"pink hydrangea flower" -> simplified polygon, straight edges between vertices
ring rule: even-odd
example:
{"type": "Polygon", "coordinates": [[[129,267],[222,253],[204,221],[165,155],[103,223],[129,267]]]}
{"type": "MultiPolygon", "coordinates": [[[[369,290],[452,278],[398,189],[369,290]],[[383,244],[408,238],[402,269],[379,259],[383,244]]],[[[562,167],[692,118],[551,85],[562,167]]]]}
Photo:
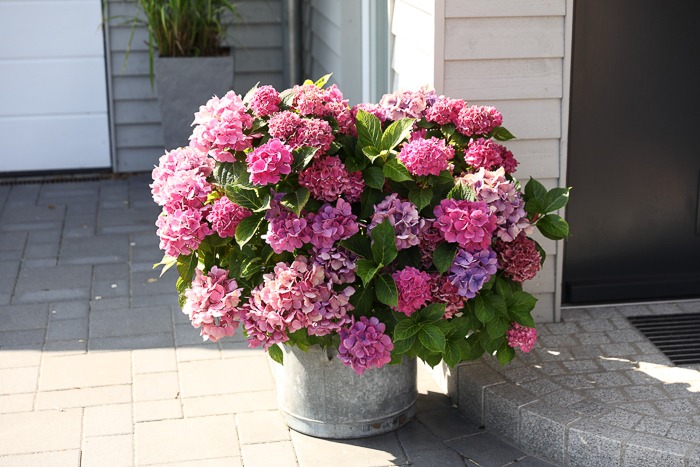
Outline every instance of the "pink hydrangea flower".
{"type": "Polygon", "coordinates": [[[387,218],[394,228],[396,245],[398,250],[409,248],[420,243],[419,233],[425,224],[425,220],[419,216],[418,210],[414,204],[408,201],[401,201],[396,193],[394,193],[388,196],[374,207],[375,212],[372,217],[368,230],[370,232],[387,218]]]}
{"type": "Polygon", "coordinates": [[[501,114],[496,108],[488,106],[465,106],[459,112],[454,122],[457,130],[461,133],[467,136],[485,135],[492,131],[493,129],[502,125],[503,119],[501,114]]]}
{"type": "Polygon", "coordinates": [[[334,284],[354,283],[356,279],[356,260],[357,258],[355,254],[341,247],[335,247],[327,249],[321,249],[314,247],[312,249],[312,258],[314,263],[322,267],[326,274],[326,279],[334,284]]]}
{"type": "Polygon", "coordinates": [[[458,243],[464,250],[473,251],[483,250],[489,247],[496,227],[496,216],[491,213],[487,204],[480,201],[470,201],[464,200],[444,199],[434,209],[434,214],[436,218],[434,225],[438,229],[445,240],[451,243],[458,243]]]}
{"type": "Polygon", "coordinates": [[[251,147],[252,137],[245,132],[251,129],[253,120],[239,96],[230,90],[224,97],[220,98],[213,96],[196,114],[192,125],[196,125],[190,138],[190,145],[203,153],[207,153],[219,162],[232,162],[236,159],[229,151],[242,151],[251,147]]]}
{"type": "Polygon", "coordinates": [[[507,148],[489,139],[480,138],[471,142],[465,154],[465,161],[470,165],[478,169],[483,168],[490,170],[496,170],[500,167],[504,167],[505,173],[509,174],[514,173],[518,164],[513,155],[507,148]]]}
{"type": "Polygon", "coordinates": [[[310,190],[312,196],[318,200],[330,202],[337,200],[349,186],[350,182],[348,172],[345,166],[337,156],[326,156],[314,160],[311,166],[299,173],[299,184],[304,187],[310,190]]]}
{"type": "Polygon", "coordinates": [[[348,238],[357,233],[359,229],[357,218],[352,212],[350,204],[341,198],[337,202],[335,207],[329,204],[325,204],[319,209],[318,213],[309,213],[307,216],[309,224],[309,234],[311,238],[311,244],[317,248],[322,249],[332,248],[338,242],[348,238]]]}
{"type": "Polygon", "coordinates": [[[510,329],[506,333],[506,337],[508,341],[508,345],[513,348],[518,348],[526,353],[530,352],[536,343],[537,336],[537,332],[535,328],[526,327],[514,322],[513,322],[510,329]]]}
{"type": "Polygon", "coordinates": [[[260,146],[247,155],[246,161],[248,165],[247,169],[250,174],[250,182],[259,185],[276,184],[280,179],[280,175],[285,175],[291,173],[291,165],[293,161],[293,157],[290,151],[280,140],[275,138],[260,146]]]}
{"type": "Polygon", "coordinates": [[[500,167],[495,171],[489,171],[481,167],[477,173],[466,174],[456,182],[465,183],[476,192],[476,200],[487,203],[492,213],[496,215],[496,227],[495,235],[502,240],[509,242],[516,238],[523,231],[527,234],[532,232],[533,227],[528,220],[525,208],[525,202],[521,194],[517,189],[514,182],[506,179],[504,167],[500,167]]]}
{"type": "Polygon", "coordinates": [[[190,178],[195,178],[200,177],[205,179],[212,173],[214,161],[205,154],[188,146],[183,148],[179,148],[166,152],[159,160],[159,165],[153,169],[152,174],[153,183],[150,185],[153,198],[158,205],[163,206],[169,202],[171,189],[168,183],[171,178],[180,173],[187,173],[190,178]]]}
{"type": "Polygon", "coordinates": [[[205,176],[197,169],[190,170],[181,170],[174,173],[163,183],[158,183],[157,190],[157,202],[171,210],[177,210],[186,208],[201,209],[206,201],[208,196],[212,191],[212,187],[207,181],[205,176]]]}
{"type": "Polygon", "coordinates": [[[170,211],[166,210],[156,219],[157,234],[160,238],[160,249],[164,251],[166,255],[177,258],[180,255],[188,255],[197,249],[206,236],[212,233],[209,227],[204,220],[204,213],[199,210],[188,207],[184,209],[170,211]]]}
{"type": "Polygon", "coordinates": [[[344,189],[344,195],[349,202],[355,202],[360,201],[363,192],[365,187],[365,183],[361,171],[355,172],[349,172],[348,177],[347,183],[344,189]]]}
{"type": "MultiPolygon", "coordinates": [[[[309,322],[306,327],[309,335],[324,336],[334,332],[338,332],[346,325],[351,322],[351,315],[348,313],[355,308],[349,302],[350,297],[354,294],[355,289],[349,286],[339,292],[334,291],[332,282],[328,282],[323,285],[319,286],[315,292],[317,299],[315,303],[315,311],[309,314],[309,322]]],[[[308,295],[310,291],[304,292],[308,295]]]]}
{"type": "Polygon", "coordinates": [[[295,134],[287,141],[291,149],[296,149],[305,146],[320,148],[314,157],[319,157],[324,154],[329,150],[334,139],[332,128],[328,122],[324,120],[315,118],[305,118],[300,121],[295,134]]]}
{"type": "Polygon", "coordinates": [[[453,284],[447,276],[442,276],[437,273],[432,273],[430,282],[432,302],[437,303],[445,303],[446,306],[443,318],[446,319],[462,316],[463,312],[463,308],[467,298],[462,296],[458,292],[458,287],[453,284]]]}
{"type": "Polygon", "coordinates": [[[276,90],[271,86],[266,85],[258,88],[251,99],[249,104],[255,115],[259,117],[265,117],[279,111],[279,107],[281,100],[276,90]]]}
{"type": "Polygon", "coordinates": [[[300,248],[306,243],[310,243],[311,239],[307,218],[303,217],[299,217],[294,213],[273,202],[271,208],[265,217],[269,220],[268,231],[262,237],[272,248],[278,254],[284,251],[292,252],[296,249],[300,248]]]}
{"type": "Polygon", "coordinates": [[[514,281],[522,283],[535,277],[539,271],[541,266],[541,256],[534,241],[525,236],[525,234],[521,234],[511,242],[497,241],[495,245],[500,265],[506,276],[511,277],[514,281]]]}
{"type": "Polygon", "coordinates": [[[327,111],[325,105],[328,99],[326,90],[319,88],[314,84],[306,84],[302,85],[297,85],[293,87],[292,91],[294,95],[292,105],[302,116],[327,116],[327,111]]]}
{"type": "Polygon", "coordinates": [[[451,99],[444,96],[440,96],[436,100],[434,104],[425,111],[425,117],[427,121],[434,122],[440,125],[444,125],[452,123],[456,121],[459,113],[466,104],[465,100],[457,99],[451,99]]]}
{"type": "Polygon", "coordinates": [[[406,167],[411,174],[416,175],[439,175],[441,171],[448,169],[450,167],[449,160],[454,158],[454,149],[450,146],[446,145],[444,140],[433,137],[426,139],[417,139],[404,144],[397,157],[406,167]]]}
{"type": "Polygon", "coordinates": [[[301,123],[301,117],[296,113],[289,111],[284,111],[275,114],[269,119],[268,126],[269,132],[271,137],[280,139],[287,142],[296,132],[301,123]]]}
{"type": "Polygon", "coordinates": [[[209,339],[215,342],[223,337],[232,335],[237,327],[241,312],[237,308],[240,302],[241,291],[235,279],[228,279],[228,271],[214,265],[206,275],[197,267],[191,286],[185,291],[186,301],[182,311],[190,318],[193,327],[198,328],[202,327],[201,335],[205,340],[209,339]]]}
{"type": "Polygon", "coordinates": [[[426,219],[423,227],[420,231],[419,236],[420,241],[419,246],[421,264],[423,268],[427,269],[431,267],[434,253],[439,243],[444,241],[440,233],[439,229],[434,226],[434,221],[430,219],[426,219]]]}
{"type": "Polygon", "coordinates": [[[353,321],[351,326],[339,330],[340,341],[338,357],[345,366],[350,366],[358,375],[362,375],[367,368],[380,368],[391,361],[391,352],[394,346],[389,336],[384,333],[387,327],[375,317],[368,318],[362,315],[358,321],[353,321]]]}
{"type": "Polygon", "coordinates": [[[221,238],[234,237],[237,226],[243,219],[252,215],[251,211],[236,204],[231,201],[226,196],[222,196],[213,203],[211,210],[207,216],[207,220],[211,223],[213,229],[221,238]]]}
{"type": "Polygon", "coordinates": [[[392,274],[398,290],[398,303],[397,310],[409,316],[424,306],[432,298],[431,291],[431,277],[427,272],[421,271],[408,265],[407,267],[392,274]]]}
{"type": "Polygon", "coordinates": [[[437,98],[435,91],[425,86],[416,91],[401,90],[391,94],[385,94],[380,100],[379,105],[385,109],[387,117],[392,120],[397,120],[405,118],[422,118],[427,108],[431,106],[437,98]]]}

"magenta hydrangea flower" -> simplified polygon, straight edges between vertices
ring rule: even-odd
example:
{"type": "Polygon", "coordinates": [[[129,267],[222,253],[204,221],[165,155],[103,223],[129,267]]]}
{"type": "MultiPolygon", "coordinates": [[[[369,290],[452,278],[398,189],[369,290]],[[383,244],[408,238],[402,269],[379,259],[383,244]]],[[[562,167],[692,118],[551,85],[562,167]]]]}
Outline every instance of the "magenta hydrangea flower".
{"type": "Polygon", "coordinates": [[[317,213],[309,213],[307,216],[309,228],[309,234],[311,238],[311,244],[315,247],[321,249],[327,249],[331,248],[339,241],[346,239],[359,232],[359,226],[357,222],[357,217],[352,213],[351,206],[348,202],[341,198],[337,200],[336,207],[326,203],[322,206],[317,213]]]}
{"type": "Polygon", "coordinates": [[[325,105],[328,99],[328,94],[327,90],[322,89],[313,84],[306,84],[302,85],[295,85],[292,89],[293,95],[292,106],[299,111],[302,116],[327,116],[327,111],[325,105]]]}
{"type": "Polygon", "coordinates": [[[451,243],[457,243],[464,249],[468,251],[484,250],[489,247],[496,227],[496,216],[491,213],[487,204],[479,201],[444,199],[434,209],[434,214],[436,218],[434,225],[438,229],[445,240],[451,243]]]}
{"type": "Polygon", "coordinates": [[[324,120],[315,118],[303,118],[298,126],[296,132],[288,141],[290,148],[295,149],[305,146],[319,148],[314,157],[319,157],[324,154],[329,150],[334,139],[332,128],[328,122],[324,120]]]}
{"type": "Polygon", "coordinates": [[[231,90],[224,97],[220,98],[213,96],[196,114],[192,125],[196,125],[190,138],[190,145],[203,153],[207,153],[219,162],[232,162],[236,159],[229,151],[242,151],[251,147],[252,137],[245,132],[252,128],[253,117],[248,114],[247,110],[240,97],[231,90]]]}
{"type": "Polygon", "coordinates": [[[350,183],[348,172],[345,166],[337,156],[326,156],[314,160],[311,166],[299,173],[299,184],[304,187],[310,190],[312,196],[318,200],[330,202],[337,200],[349,187],[350,183]]]}
{"type": "Polygon", "coordinates": [[[201,335],[205,340],[209,339],[215,342],[223,337],[232,335],[237,327],[241,312],[237,308],[240,302],[241,291],[235,279],[228,279],[228,271],[213,265],[209,272],[205,275],[200,268],[195,269],[195,274],[190,287],[185,292],[186,301],[182,311],[190,318],[193,327],[198,328],[202,327],[201,335]]]}
{"type": "Polygon", "coordinates": [[[251,99],[249,104],[255,115],[259,117],[265,117],[279,111],[279,107],[281,100],[278,93],[272,86],[266,85],[258,88],[251,99]]]}
{"type": "Polygon", "coordinates": [[[440,96],[435,100],[434,104],[425,111],[425,117],[427,121],[434,122],[440,125],[444,125],[453,123],[457,120],[459,113],[466,104],[465,100],[448,98],[444,96],[440,96]]]}
{"type": "Polygon", "coordinates": [[[301,123],[301,117],[296,113],[289,111],[284,111],[275,114],[269,119],[268,126],[269,132],[271,137],[280,139],[287,142],[296,132],[301,123]]]}
{"type": "Polygon", "coordinates": [[[348,180],[346,185],[344,189],[344,195],[349,202],[356,202],[360,200],[365,187],[365,183],[361,171],[351,172],[348,175],[348,180]]]}
{"type": "Polygon", "coordinates": [[[537,339],[537,332],[535,328],[526,327],[514,322],[513,321],[510,328],[506,333],[506,337],[508,341],[508,345],[513,348],[520,348],[523,352],[527,353],[531,351],[535,344],[537,339]]]}
{"type": "Polygon", "coordinates": [[[490,170],[496,170],[502,166],[506,173],[510,174],[514,173],[518,164],[513,155],[506,147],[496,143],[489,139],[480,138],[475,141],[471,141],[465,154],[465,161],[470,165],[478,169],[483,168],[490,170]]]}
{"type": "Polygon", "coordinates": [[[272,201],[271,208],[266,215],[266,218],[269,222],[267,233],[261,237],[270,245],[275,253],[281,253],[284,251],[292,252],[296,249],[300,248],[306,243],[310,242],[311,238],[306,217],[299,217],[294,213],[281,206],[278,201],[272,201]]]}
{"type": "Polygon", "coordinates": [[[422,118],[427,108],[433,105],[437,98],[435,91],[425,86],[416,91],[401,90],[391,94],[385,94],[380,100],[379,105],[384,108],[388,119],[395,120],[406,118],[422,118]]]}
{"type": "MultiPolygon", "coordinates": [[[[152,172],[152,176],[153,182],[150,186],[153,199],[158,205],[163,206],[167,204],[170,200],[170,195],[173,188],[169,184],[169,180],[177,174],[189,174],[184,178],[200,178],[205,179],[212,173],[214,161],[205,154],[188,146],[183,148],[179,148],[166,152],[159,160],[159,165],[154,168],[152,172]]],[[[183,175],[178,176],[182,179],[183,175]]]]}
{"type": "Polygon", "coordinates": [[[326,274],[326,279],[334,284],[354,283],[356,279],[356,264],[357,256],[353,253],[341,247],[335,247],[327,249],[320,249],[313,246],[312,251],[313,263],[323,267],[326,274]]]}
{"type": "Polygon", "coordinates": [[[448,169],[450,167],[449,160],[453,159],[455,153],[453,148],[447,145],[443,139],[432,137],[428,139],[417,139],[404,144],[397,157],[406,167],[411,174],[416,175],[439,175],[441,171],[448,169]]]}
{"type": "Polygon", "coordinates": [[[408,248],[420,244],[420,232],[425,224],[425,220],[419,216],[418,210],[414,204],[408,201],[401,201],[396,193],[394,193],[388,196],[374,207],[374,211],[368,230],[370,232],[387,218],[394,228],[396,245],[399,250],[408,248]]]}
{"type": "Polygon", "coordinates": [[[443,316],[444,319],[450,319],[453,317],[460,317],[463,313],[463,309],[466,299],[458,293],[458,288],[449,280],[448,276],[443,276],[437,273],[432,273],[430,282],[432,302],[439,303],[443,303],[446,305],[445,312],[443,316]]]}
{"type": "Polygon", "coordinates": [[[277,183],[280,179],[280,175],[285,175],[291,173],[291,165],[293,161],[293,157],[289,149],[280,140],[275,138],[260,146],[247,155],[246,161],[248,165],[247,170],[250,174],[250,182],[259,185],[264,185],[277,183]]]}
{"type": "Polygon", "coordinates": [[[488,106],[464,106],[459,112],[455,120],[453,120],[457,130],[461,133],[467,136],[485,135],[492,131],[493,129],[502,125],[503,119],[501,114],[496,108],[488,106]]]}
{"type": "Polygon", "coordinates": [[[432,298],[431,291],[431,277],[427,272],[421,271],[408,265],[407,267],[392,274],[398,290],[398,305],[396,309],[400,312],[409,316],[424,306],[432,298]]]}
{"type": "Polygon", "coordinates": [[[500,240],[495,243],[495,248],[497,252],[500,265],[506,276],[511,277],[514,281],[522,283],[535,277],[539,271],[541,266],[541,256],[534,241],[525,236],[525,234],[521,234],[510,242],[505,242],[500,240]]]}
{"type": "Polygon", "coordinates": [[[419,237],[420,241],[419,246],[421,264],[423,268],[427,269],[431,267],[434,253],[439,243],[444,241],[440,233],[439,229],[434,226],[434,221],[430,219],[426,219],[423,227],[420,231],[419,237]]]}
{"type": "Polygon", "coordinates": [[[498,265],[496,253],[490,248],[475,252],[469,252],[460,248],[450,269],[448,277],[452,284],[458,288],[458,294],[469,299],[474,298],[484,285],[497,270],[498,265]]]}
{"type": "Polygon", "coordinates": [[[528,220],[525,208],[525,202],[521,194],[517,189],[514,182],[506,179],[504,169],[500,167],[495,171],[489,171],[483,168],[472,174],[466,174],[456,182],[465,183],[475,191],[477,201],[482,201],[487,203],[492,213],[496,215],[496,227],[495,235],[502,240],[508,242],[513,241],[523,230],[526,234],[532,232],[533,227],[528,220]]]}
{"type": "Polygon", "coordinates": [[[339,330],[340,341],[338,357],[345,366],[350,366],[358,375],[362,375],[367,368],[380,368],[391,361],[391,352],[394,346],[389,336],[385,334],[386,326],[375,317],[368,318],[362,315],[358,321],[353,321],[351,326],[339,330]]]}
{"type": "Polygon", "coordinates": [[[236,204],[231,201],[226,196],[222,196],[213,203],[211,210],[207,216],[207,220],[211,223],[212,228],[221,238],[234,237],[237,226],[243,219],[252,215],[251,211],[236,204]]]}
{"type": "Polygon", "coordinates": [[[180,255],[188,255],[197,249],[206,236],[211,234],[212,232],[204,220],[204,215],[203,211],[187,207],[185,209],[170,211],[165,209],[156,221],[157,234],[160,238],[160,249],[164,251],[167,256],[176,258],[180,255]]]}

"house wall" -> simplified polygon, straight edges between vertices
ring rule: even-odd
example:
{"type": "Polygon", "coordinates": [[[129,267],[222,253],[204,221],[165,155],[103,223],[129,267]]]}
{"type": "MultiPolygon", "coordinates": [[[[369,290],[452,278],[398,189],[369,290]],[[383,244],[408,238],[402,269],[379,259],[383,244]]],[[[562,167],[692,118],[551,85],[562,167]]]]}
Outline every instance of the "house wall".
{"type": "MultiPolygon", "coordinates": [[[[524,184],[532,175],[548,187],[565,186],[566,132],[568,124],[568,98],[572,0],[469,0],[395,0],[392,28],[394,44],[392,65],[395,88],[415,87],[425,83],[432,84],[439,93],[468,100],[470,104],[486,104],[496,106],[504,115],[504,125],[518,138],[506,144],[520,162],[516,175],[524,184]]],[[[526,286],[539,300],[534,316],[539,322],[558,321],[561,300],[562,242],[555,243],[536,234],[536,238],[543,246],[548,256],[546,264],[537,277],[526,286]]]]}
{"type": "MultiPolygon", "coordinates": [[[[139,11],[135,1],[107,0],[105,16],[111,20],[107,30],[107,46],[108,78],[111,87],[112,141],[115,163],[114,171],[123,172],[150,170],[164,151],[159,109],[156,90],[151,88],[149,77],[149,63],[146,27],[139,27],[135,29],[130,52],[125,66],[125,57],[132,31],[131,26],[121,23],[132,18],[139,11]]],[[[229,25],[227,43],[234,51],[234,91],[243,95],[257,82],[273,85],[278,89],[286,88],[283,30],[283,0],[244,0],[235,2],[239,16],[228,18],[229,25]]]]}
{"type": "Polygon", "coordinates": [[[349,98],[352,105],[362,102],[362,81],[361,72],[362,66],[361,43],[362,39],[361,6],[360,1],[326,0],[302,0],[302,69],[303,79],[315,80],[328,73],[334,73],[329,83],[335,83],[342,90],[344,97],[349,98]]]}

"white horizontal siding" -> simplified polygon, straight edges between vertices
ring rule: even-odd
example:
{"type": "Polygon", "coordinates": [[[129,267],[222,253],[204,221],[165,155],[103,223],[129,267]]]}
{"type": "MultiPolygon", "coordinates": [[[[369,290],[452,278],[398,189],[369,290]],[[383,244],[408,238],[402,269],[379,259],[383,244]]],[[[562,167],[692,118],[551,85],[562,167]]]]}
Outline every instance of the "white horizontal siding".
{"type": "Polygon", "coordinates": [[[499,17],[545,16],[564,16],[566,12],[566,0],[500,0],[496,1],[492,0],[445,0],[445,18],[452,18],[499,17]]]}
{"type": "MultiPolygon", "coordinates": [[[[109,29],[109,57],[111,68],[112,92],[112,104],[114,119],[114,141],[118,171],[150,170],[164,151],[159,109],[156,90],[151,87],[149,76],[149,63],[146,28],[140,27],[135,28],[127,65],[124,60],[132,31],[131,26],[122,24],[136,15],[143,16],[134,1],[108,0],[107,16],[112,18],[109,29]]],[[[285,87],[284,48],[282,21],[283,0],[245,0],[233,2],[239,16],[226,15],[225,22],[229,25],[226,43],[234,49],[234,91],[243,95],[258,82],[272,85],[280,90],[285,87]]]]}

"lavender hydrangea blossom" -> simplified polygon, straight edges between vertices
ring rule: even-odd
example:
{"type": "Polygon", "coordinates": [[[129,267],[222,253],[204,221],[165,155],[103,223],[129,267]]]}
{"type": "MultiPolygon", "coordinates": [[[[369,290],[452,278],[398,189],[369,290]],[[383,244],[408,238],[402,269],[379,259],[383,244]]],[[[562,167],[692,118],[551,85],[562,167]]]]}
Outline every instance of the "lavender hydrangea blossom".
{"type": "Polygon", "coordinates": [[[401,201],[396,193],[388,196],[374,207],[375,211],[368,228],[369,233],[378,225],[387,219],[394,228],[396,239],[396,246],[398,250],[409,248],[420,243],[420,234],[425,225],[425,221],[419,214],[416,206],[412,203],[408,201],[401,201]]]}
{"type": "Polygon", "coordinates": [[[484,285],[497,270],[497,254],[490,248],[476,252],[469,252],[460,248],[450,269],[448,277],[452,284],[456,286],[460,295],[469,299],[474,298],[484,285]]]}

